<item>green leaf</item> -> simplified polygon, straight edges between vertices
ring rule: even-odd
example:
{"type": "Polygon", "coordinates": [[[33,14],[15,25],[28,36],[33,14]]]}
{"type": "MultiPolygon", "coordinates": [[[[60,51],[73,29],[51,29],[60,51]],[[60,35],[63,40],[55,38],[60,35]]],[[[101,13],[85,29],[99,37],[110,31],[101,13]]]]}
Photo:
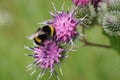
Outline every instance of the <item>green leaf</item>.
{"type": "Polygon", "coordinates": [[[119,53],[120,53],[120,36],[110,36],[110,38],[109,36],[112,47],[113,48],[119,53]]]}
{"type": "Polygon", "coordinates": [[[120,55],[120,36],[111,36],[107,34],[104,32],[103,32],[110,40],[111,45],[113,49],[115,49],[120,55]]]}

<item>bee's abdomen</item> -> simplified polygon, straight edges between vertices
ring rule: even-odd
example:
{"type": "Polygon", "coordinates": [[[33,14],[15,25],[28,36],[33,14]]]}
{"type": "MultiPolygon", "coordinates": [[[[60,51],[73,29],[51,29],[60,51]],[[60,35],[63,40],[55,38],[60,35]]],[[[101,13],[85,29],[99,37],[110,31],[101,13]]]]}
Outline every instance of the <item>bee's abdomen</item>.
{"type": "Polygon", "coordinates": [[[47,35],[43,34],[45,35],[39,35],[38,37],[34,38],[34,42],[38,45],[39,45],[44,41],[45,41],[46,38],[47,40],[47,35]]]}

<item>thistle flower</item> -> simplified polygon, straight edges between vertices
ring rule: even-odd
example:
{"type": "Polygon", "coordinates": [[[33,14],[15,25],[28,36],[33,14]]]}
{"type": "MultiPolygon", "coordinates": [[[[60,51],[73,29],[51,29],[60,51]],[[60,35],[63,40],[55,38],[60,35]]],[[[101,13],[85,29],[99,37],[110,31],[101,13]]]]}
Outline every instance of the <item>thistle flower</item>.
{"type": "MultiPolygon", "coordinates": [[[[60,64],[60,60],[62,57],[62,51],[63,53],[64,49],[60,48],[59,47],[54,41],[50,41],[46,40],[43,44],[43,46],[41,46],[33,48],[32,49],[34,53],[35,54],[31,55],[35,60],[35,62],[33,63],[34,64],[27,67],[28,69],[28,70],[33,68],[34,65],[38,67],[39,69],[39,66],[42,70],[39,75],[38,74],[37,80],[44,75],[47,69],[50,68],[50,70],[51,76],[54,72],[56,74],[58,79],[59,79],[59,78],[54,68],[55,63],[60,64]]],[[[36,68],[35,71],[32,72],[31,75],[36,72],[36,68]]],[[[30,47],[29,49],[31,49],[30,47]]]]}
{"type": "Polygon", "coordinates": [[[89,0],[72,0],[76,7],[77,6],[85,6],[89,4],[89,0]]]}
{"type": "Polygon", "coordinates": [[[120,12],[118,11],[110,11],[112,12],[108,12],[103,19],[103,28],[106,33],[113,36],[120,36],[120,12]]]}
{"type": "MultiPolygon", "coordinates": [[[[77,20],[74,18],[76,13],[76,7],[73,11],[69,12],[65,12],[63,9],[63,8],[62,6],[62,11],[60,11],[58,12],[55,7],[53,8],[55,9],[55,13],[57,14],[51,13],[53,12],[49,13],[53,16],[53,19],[48,23],[52,25],[53,25],[54,29],[55,27],[56,33],[56,41],[57,41],[65,43],[70,41],[75,37],[79,34],[78,33],[76,29],[79,23],[82,22],[82,21],[84,18],[81,19],[81,18],[77,20]]],[[[53,5],[54,6],[54,3],[53,5]]]]}
{"type": "Polygon", "coordinates": [[[74,18],[75,17],[71,16],[73,15],[68,13],[62,12],[58,14],[57,13],[53,20],[52,23],[53,21],[53,26],[54,26],[56,31],[57,41],[67,42],[71,40],[72,38],[78,34],[76,30],[76,27],[78,23],[74,18]]]}

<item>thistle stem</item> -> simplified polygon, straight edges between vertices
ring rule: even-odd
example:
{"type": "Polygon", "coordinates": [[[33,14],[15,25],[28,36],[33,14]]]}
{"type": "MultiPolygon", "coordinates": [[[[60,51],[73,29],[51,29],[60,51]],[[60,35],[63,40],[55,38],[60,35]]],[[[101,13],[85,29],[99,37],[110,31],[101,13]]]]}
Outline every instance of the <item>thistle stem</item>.
{"type": "MultiPolygon", "coordinates": [[[[85,36],[82,36],[82,41],[80,38],[80,42],[81,41],[85,44],[82,46],[93,46],[106,48],[111,48],[111,46],[107,45],[99,44],[93,43],[86,40],[85,36]]],[[[83,24],[82,29],[82,34],[85,35],[85,26],[83,24]]]]}

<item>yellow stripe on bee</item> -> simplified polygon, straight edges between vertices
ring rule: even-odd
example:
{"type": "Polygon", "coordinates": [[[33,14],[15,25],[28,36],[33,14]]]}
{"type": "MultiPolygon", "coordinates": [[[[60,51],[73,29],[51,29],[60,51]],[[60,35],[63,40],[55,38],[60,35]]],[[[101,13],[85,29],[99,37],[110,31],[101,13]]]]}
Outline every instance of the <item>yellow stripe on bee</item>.
{"type": "Polygon", "coordinates": [[[39,44],[42,40],[39,38],[37,37],[35,38],[36,42],[39,42],[39,44]]]}
{"type": "Polygon", "coordinates": [[[51,35],[52,37],[54,33],[54,29],[52,25],[49,26],[51,30],[51,35]]]}

